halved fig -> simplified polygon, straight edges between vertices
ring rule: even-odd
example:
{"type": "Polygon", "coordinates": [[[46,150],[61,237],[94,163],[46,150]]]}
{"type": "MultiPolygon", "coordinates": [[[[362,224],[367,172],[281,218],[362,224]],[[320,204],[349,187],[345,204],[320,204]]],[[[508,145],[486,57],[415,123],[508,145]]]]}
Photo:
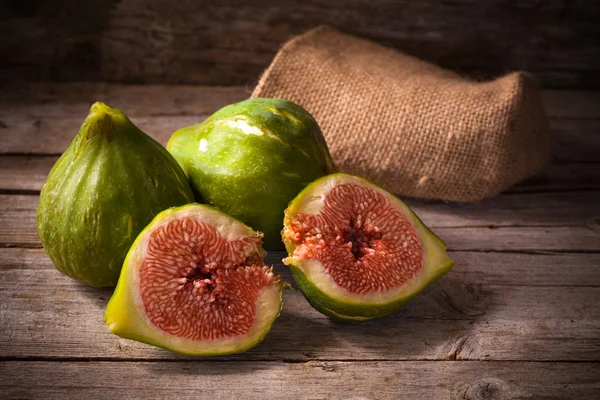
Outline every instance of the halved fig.
{"type": "Polygon", "coordinates": [[[108,304],[104,318],[111,332],[121,337],[136,340],[187,355],[219,355],[243,352],[260,343],[279,314],[282,304],[282,283],[280,277],[264,264],[264,251],[261,244],[262,234],[214,208],[197,203],[162,211],[138,236],[126,257],[116,289],[108,304]]]}
{"type": "Polygon", "coordinates": [[[338,173],[320,178],[305,188],[290,204],[285,213],[282,235],[289,256],[282,261],[291,268],[296,284],[313,307],[324,314],[342,320],[361,321],[384,316],[394,311],[417,294],[436,278],[450,270],[453,263],[446,253],[446,244],[423,224],[407,205],[393,195],[376,185],[359,177],[338,173]]]}

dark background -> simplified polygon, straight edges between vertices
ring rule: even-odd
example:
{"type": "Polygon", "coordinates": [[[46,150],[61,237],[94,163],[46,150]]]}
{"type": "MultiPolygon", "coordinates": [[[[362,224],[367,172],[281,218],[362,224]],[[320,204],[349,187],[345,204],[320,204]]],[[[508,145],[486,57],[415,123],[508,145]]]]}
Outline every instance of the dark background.
{"type": "Polygon", "coordinates": [[[329,24],[344,31],[372,39],[476,78],[494,76],[510,70],[520,69],[532,72],[545,88],[600,89],[600,7],[598,1],[569,0],[453,0],[445,1],[423,0],[291,0],[200,1],[188,0],[135,0],[81,1],[0,0],[0,80],[104,81],[139,83],[162,83],[253,86],[282,43],[291,37],[319,24],[329,24]]]}

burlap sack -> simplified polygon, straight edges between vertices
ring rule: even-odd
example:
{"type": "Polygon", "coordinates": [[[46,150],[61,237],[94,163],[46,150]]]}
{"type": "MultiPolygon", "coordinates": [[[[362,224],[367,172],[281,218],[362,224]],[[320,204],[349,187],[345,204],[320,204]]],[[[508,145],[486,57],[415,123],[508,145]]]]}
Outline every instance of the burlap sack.
{"type": "Polygon", "coordinates": [[[293,39],[284,45],[262,77],[252,96],[288,99],[306,108],[316,119],[322,128],[333,157],[340,170],[365,177],[400,195],[466,202],[479,200],[495,195],[508,187],[542,170],[551,155],[548,128],[538,89],[527,74],[516,72],[490,82],[477,82],[465,79],[452,72],[371,42],[342,34],[331,28],[319,27],[293,39]]]}

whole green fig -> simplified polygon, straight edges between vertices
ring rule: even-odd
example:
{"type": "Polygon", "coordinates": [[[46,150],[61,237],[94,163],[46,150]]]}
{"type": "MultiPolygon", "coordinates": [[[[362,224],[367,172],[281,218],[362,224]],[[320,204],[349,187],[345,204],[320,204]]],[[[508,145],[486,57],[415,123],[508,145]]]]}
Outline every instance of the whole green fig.
{"type": "Polygon", "coordinates": [[[270,250],[283,249],[280,233],[283,227],[284,210],[290,201],[309,183],[320,177],[333,172],[335,168],[324,138],[317,123],[311,115],[301,107],[289,101],[276,99],[255,98],[224,107],[201,124],[181,129],[174,133],[166,147],[183,168],[198,199],[203,201],[240,220],[254,229],[264,233],[264,247],[270,250]]]}
{"type": "Polygon", "coordinates": [[[139,233],[158,213],[167,208],[193,202],[193,194],[181,168],[169,153],[157,142],[137,128],[123,113],[102,103],[95,103],[74,140],[52,168],[46,181],[42,188],[37,213],[37,230],[44,248],[58,270],[89,285],[97,287],[115,287],[122,265],[129,248],[139,233]]]}

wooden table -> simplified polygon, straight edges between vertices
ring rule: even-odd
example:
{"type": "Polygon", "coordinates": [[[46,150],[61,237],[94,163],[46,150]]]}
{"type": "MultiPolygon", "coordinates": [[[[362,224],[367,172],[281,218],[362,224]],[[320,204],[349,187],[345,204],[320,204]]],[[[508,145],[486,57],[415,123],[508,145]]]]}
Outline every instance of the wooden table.
{"type": "MultiPolygon", "coordinates": [[[[244,87],[148,86],[37,83],[12,85],[0,91],[0,398],[114,398],[375,399],[423,399],[600,398],[600,92],[544,91],[543,96],[551,123],[555,147],[554,159],[544,175],[481,204],[463,205],[409,200],[421,218],[447,242],[456,267],[398,312],[385,318],[361,324],[342,324],[331,321],[312,309],[297,290],[286,290],[282,314],[263,343],[245,354],[217,358],[193,359],[111,335],[101,318],[111,291],[86,287],[56,271],[44,252],[35,231],[35,215],[40,187],[53,163],[75,135],[92,102],[99,99],[122,109],[143,129],[164,144],[174,129],[198,122],[223,105],[246,98],[250,92],[244,87]]],[[[268,255],[288,283],[293,280],[281,262],[282,252],[268,255]]]]}

